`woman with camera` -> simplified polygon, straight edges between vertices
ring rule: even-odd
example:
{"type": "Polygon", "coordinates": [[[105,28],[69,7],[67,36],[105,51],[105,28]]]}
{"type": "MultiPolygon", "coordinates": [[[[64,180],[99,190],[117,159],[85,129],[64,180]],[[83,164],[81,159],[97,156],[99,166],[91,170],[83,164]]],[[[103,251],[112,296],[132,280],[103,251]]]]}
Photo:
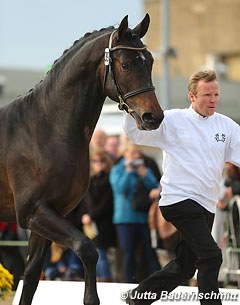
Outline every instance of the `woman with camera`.
{"type": "Polygon", "coordinates": [[[158,182],[151,169],[145,166],[142,156],[142,153],[139,146],[128,142],[124,151],[122,159],[115,165],[113,167],[110,174],[110,184],[111,182],[114,198],[114,212],[113,221],[116,227],[119,242],[122,253],[125,282],[132,283],[138,282],[136,271],[137,251],[141,241],[142,243],[145,260],[148,264],[148,274],[160,269],[160,266],[156,254],[152,248],[148,223],[148,194],[150,190],[158,186],[158,182]],[[142,206],[137,208],[137,201],[142,206]],[[140,182],[142,186],[138,190],[139,184],[140,182]],[[143,189],[147,195],[144,196],[143,189]],[[146,208],[143,208],[144,204],[146,204],[146,208]]]}

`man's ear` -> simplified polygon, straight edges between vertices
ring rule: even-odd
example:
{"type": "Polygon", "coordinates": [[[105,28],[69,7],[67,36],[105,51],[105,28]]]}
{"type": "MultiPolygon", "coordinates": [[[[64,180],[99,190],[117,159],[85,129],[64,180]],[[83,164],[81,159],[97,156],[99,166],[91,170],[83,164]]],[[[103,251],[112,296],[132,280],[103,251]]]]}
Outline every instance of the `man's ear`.
{"type": "Polygon", "coordinates": [[[194,100],[194,95],[191,91],[188,93],[188,97],[191,102],[195,101],[194,100]]]}

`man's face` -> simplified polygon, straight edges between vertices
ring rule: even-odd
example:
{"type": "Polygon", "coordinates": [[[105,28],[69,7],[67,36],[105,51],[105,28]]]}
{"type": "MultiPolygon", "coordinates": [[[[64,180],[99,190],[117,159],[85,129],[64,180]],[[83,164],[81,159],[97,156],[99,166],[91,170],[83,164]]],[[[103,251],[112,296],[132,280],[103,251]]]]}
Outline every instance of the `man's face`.
{"type": "Polygon", "coordinates": [[[193,109],[199,114],[205,117],[213,115],[215,111],[215,109],[219,101],[219,89],[218,82],[214,80],[214,81],[209,82],[199,81],[198,85],[197,86],[197,93],[193,95],[193,92],[189,92],[189,99],[191,100],[193,109]]]}

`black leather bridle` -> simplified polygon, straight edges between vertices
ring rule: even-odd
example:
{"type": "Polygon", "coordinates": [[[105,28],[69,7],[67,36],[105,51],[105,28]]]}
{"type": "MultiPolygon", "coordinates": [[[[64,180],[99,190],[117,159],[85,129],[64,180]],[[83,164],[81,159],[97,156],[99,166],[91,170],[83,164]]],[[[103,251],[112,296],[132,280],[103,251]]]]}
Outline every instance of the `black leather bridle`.
{"type": "Polygon", "coordinates": [[[121,49],[140,51],[144,50],[147,48],[145,44],[143,47],[130,47],[123,45],[118,45],[114,47],[112,47],[112,43],[113,35],[117,30],[116,30],[111,33],[109,40],[109,46],[105,50],[104,62],[106,67],[105,71],[104,80],[103,86],[105,87],[105,84],[107,77],[108,72],[112,73],[111,74],[112,82],[116,90],[119,101],[119,105],[118,106],[120,110],[124,110],[129,113],[131,114],[135,111],[129,107],[129,105],[125,102],[128,98],[144,92],[155,90],[155,86],[149,86],[141,88],[136,89],[124,94],[122,92],[120,88],[116,79],[115,74],[113,62],[113,59],[111,55],[114,51],[121,49]]]}

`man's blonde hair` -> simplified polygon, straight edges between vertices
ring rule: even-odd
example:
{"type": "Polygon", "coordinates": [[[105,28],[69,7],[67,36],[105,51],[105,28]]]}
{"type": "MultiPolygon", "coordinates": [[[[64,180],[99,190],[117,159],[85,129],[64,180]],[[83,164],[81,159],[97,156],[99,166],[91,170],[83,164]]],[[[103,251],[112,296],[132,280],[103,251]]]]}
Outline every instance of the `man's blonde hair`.
{"type": "Polygon", "coordinates": [[[215,80],[218,81],[218,78],[216,72],[213,70],[203,70],[205,71],[200,71],[194,72],[191,76],[189,80],[188,87],[188,91],[193,93],[195,96],[197,93],[197,84],[202,80],[205,82],[210,82],[215,80]]]}

